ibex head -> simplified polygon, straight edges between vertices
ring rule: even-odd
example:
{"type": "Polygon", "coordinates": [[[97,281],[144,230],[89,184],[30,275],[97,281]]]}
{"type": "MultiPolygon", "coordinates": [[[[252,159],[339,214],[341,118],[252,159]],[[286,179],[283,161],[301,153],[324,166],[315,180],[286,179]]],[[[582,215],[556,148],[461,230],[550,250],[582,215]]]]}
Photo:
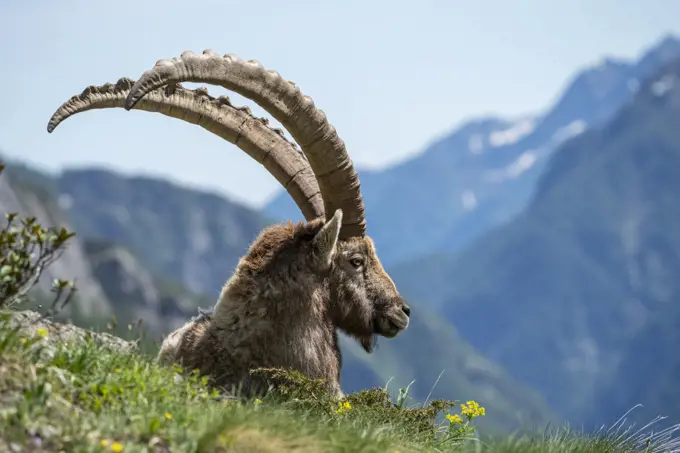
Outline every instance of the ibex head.
{"type": "Polygon", "coordinates": [[[264,166],[286,189],[301,210],[314,234],[306,246],[308,263],[321,278],[330,303],[329,309],[334,325],[359,340],[365,350],[371,351],[375,335],[394,337],[408,326],[410,310],[380,263],[373,242],[366,234],[365,212],[358,177],[342,141],[322,111],[293,83],[285,80],[277,72],[265,69],[256,61],[245,61],[232,54],[220,56],[206,49],[201,55],[186,51],[179,57],[158,62],[138,80],[120,79],[117,84],[89,87],[63,104],[52,117],[48,125],[49,133],[71,115],[86,110],[116,107],[133,108],[156,112],[197,124],[236,145],[264,166]],[[180,82],[199,82],[219,85],[254,101],[281,123],[300,146],[302,153],[277,130],[268,127],[266,120],[253,117],[247,107],[233,107],[227,97],[211,98],[205,89],[187,90],[180,86],[180,82]]]}
{"type": "Polygon", "coordinates": [[[410,309],[398,292],[392,280],[384,270],[376,253],[373,241],[367,236],[352,237],[339,240],[338,235],[341,229],[343,213],[338,209],[330,220],[321,228],[312,241],[314,259],[319,272],[327,274],[331,315],[335,325],[346,333],[356,338],[367,352],[371,352],[376,334],[391,338],[397,335],[408,326],[410,309]]]}

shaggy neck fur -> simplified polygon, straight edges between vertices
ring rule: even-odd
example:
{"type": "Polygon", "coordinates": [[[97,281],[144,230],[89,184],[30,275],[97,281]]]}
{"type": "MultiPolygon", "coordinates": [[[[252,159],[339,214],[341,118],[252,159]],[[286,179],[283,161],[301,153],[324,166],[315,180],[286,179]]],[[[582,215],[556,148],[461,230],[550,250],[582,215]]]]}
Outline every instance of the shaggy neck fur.
{"type": "Polygon", "coordinates": [[[243,384],[242,391],[250,392],[260,390],[260,385],[249,377],[248,370],[260,367],[276,367],[293,368],[312,378],[324,378],[332,394],[340,394],[339,377],[341,356],[330,306],[328,282],[322,273],[311,272],[315,263],[311,262],[311,241],[323,225],[323,221],[314,221],[307,224],[276,225],[265,229],[253,243],[247,255],[240,261],[234,274],[225,285],[201,339],[197,338],[201,345],[193,353],[202,350],[209,354],[220,354],[220,360],[196,360],[197,364],[219,364],[220,370],[200,370],[214,376],[215,384],[225,386],[243,384]]]}

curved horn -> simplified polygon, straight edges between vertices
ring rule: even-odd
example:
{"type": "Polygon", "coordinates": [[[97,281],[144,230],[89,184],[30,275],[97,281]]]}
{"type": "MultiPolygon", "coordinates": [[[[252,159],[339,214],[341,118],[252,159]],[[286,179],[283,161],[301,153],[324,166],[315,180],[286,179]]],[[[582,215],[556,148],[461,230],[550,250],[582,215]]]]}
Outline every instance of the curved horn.
{"type": "Polygon", "coordinates": [[[243,60],[232,54],[220,56],[207,49],[202,55],[186,51],[179,57],[168,60],[160,60],[135,83],[125,102],[125,109],[131,109],[148,93],[169,83],[196,82],[215,84],[236,92],[254,101],[280,122],[298,143],[307,157],[314,172],[323,196],[326,216],[332,216],[337,208],[343,209],[343,225],[340,234],[341,238],[365,235],[366,228],[364,207],[358,176],[348,155],[344,143],[326,117],[323,111],[317,108],[311,98],[302,94],[296,85],[284,79],[275,71],[265,70],[259,62],[243,60]]]}
{"type": "MultiPolygon", "coordinates": [[[[303,155],[296,149],[294,144],[285,139],[281,130],[269,127],[267,119],[253,117],[248,107],[234,107],[225,95],[216,99],[208,95],[206,88],[194,90],[186,89],[177,84],[151,91],[136,105],[138,109],[162,114],[196,124],[226,140],[236,145],[265,167],[282,185],[292,197],[308,221],[320,217],[324,217],[323,199],[311,167],[303,155]]],[[[122,78],[115,84],[108,83],[101,86],[89,86],[81,94],[72,97],[55,112],[48,123],[47,130],[50,134],[63,121],[73,115],[86,110],[122,107],[135,81],[127,78],[122,78]]]]}

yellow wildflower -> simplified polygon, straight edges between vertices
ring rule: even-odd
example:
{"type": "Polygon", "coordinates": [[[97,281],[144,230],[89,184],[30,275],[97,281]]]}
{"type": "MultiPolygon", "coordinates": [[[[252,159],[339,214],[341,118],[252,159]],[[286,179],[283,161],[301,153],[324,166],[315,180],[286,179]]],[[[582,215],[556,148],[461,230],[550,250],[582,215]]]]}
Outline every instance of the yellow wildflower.
{"type": "Polygon", "coordinates": [[[346,401],[343,403],[339,402],[338,404],[338,408],[336,411],[336,413],[344,413],[352,409],[352,408],[351,404],[347,401],[346,401]]]}
{"type": "Polygon", "coordinates": [[[173,417],[171,413],[167,412],[164,415],[167,420],[171,420],[173,417]]]}
{"type": "Polygon", "coordinates": [[[458,415],[457,414],[451,415],[453,414],[448,414],[447,413],[446,418],[452,425],[458,424],[462,424],[463,422],[462,418],[458,415]]]}
{"type": "Polygon", "coordinates": [[[479,406],[479,404],[472,399],[465,404],[461,405],[461,414],[471,419],[480,416],[485,416],[485,408],[479,406]]]}
{"type": "Polygon", "coordinates": [[[43,338],[47,337],[48,333],[47,329],[43,328],[37,328],[35,334],[36,332],[36,335],[42,338],[43,338]]]}
{"type": "Polygon", "coordinates": [[[123,445],[117,442],[113,442],[111,445],[111,451],[115,452],[113,453],[118,453],[122,452],[123,448],[123,445]]]}
{"type": "Polygon", "coordinates": [[[105,448],[106,447],[109,445],[109,441],[106,439],[102,439],[99,444],[100,444],[100,446],[105,448]]]}
{"type": "Polygon", "coordinates": [[[254,400],[254,403],[257,404],[262,404],[262,400],[258,398],[254,400]]]}

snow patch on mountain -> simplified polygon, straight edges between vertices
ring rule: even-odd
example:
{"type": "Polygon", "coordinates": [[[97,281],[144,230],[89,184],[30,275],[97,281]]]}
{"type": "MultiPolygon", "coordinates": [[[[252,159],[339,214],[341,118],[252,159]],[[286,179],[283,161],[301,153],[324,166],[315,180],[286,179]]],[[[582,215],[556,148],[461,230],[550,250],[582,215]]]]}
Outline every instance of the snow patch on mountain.
{"type": "Polygon", "coordinates": [[[489,142],[492,147],[506,146],[517,142],[522,138],[531,133],[535,127],[535,120],[532,118],[525,118],[512,125],[512,126],[506,129],[492,132],[489,137],[489,142]]]}
{"type": "Polygon", "coordinates": [[[538,158],[537,153],[538,150],[527,150],[520,155],[520,156],[507,166],[501,169],[496,169],[488,171],[485,178],[488,182],[499,183],[509,179],[515,179],[527,171],[534,165],[538,158]]]}
{"type": "Polygon", "coordinates": [[[554,133],[552,138],[553,146],[557,145],[584,132],[587,128],[587,123],[581,119],[577,119],[564,126],[560,128],[554,133]]]}
{"type": "Polygon", "coordinates": [[[669,74],[664,76],[660,79],[651,84],[651,89],[652,93],[656,96],[660,97],[672,89],[677,79],[672,75],[669,74]]]}

